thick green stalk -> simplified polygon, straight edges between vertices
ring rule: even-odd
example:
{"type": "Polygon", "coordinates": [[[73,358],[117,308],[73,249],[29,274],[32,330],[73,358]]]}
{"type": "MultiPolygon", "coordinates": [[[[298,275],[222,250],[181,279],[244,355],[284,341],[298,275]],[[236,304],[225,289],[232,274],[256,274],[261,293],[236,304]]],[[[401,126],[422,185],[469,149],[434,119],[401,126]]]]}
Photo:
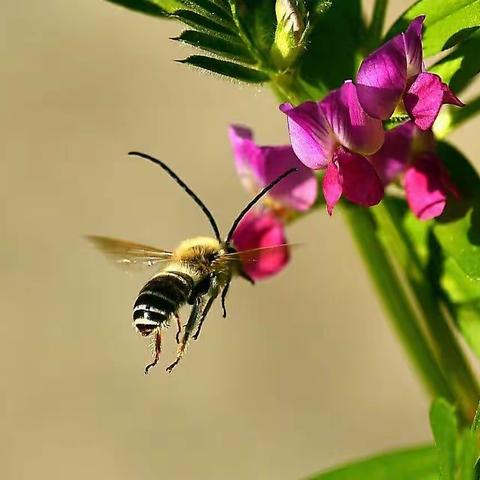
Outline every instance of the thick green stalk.
{"type": "Polygon", "coordinates": [[[410,294],[414,297],[422,317],[422,322],[428,333],[435,355],[445,377],[454,393],[455,401],[464,420],[470,423],[476,410],[479,396],[478,385],[460,346],[449,324],[439,298],[433,288],[424,266],[423,266],[411,240],[403,226],[401,216],[396,206],[391,199],[385,198],[382,203],[372,210],[382,232],[385,236],[391,254],[402,271],[406,281],[408,281],[410,294]]]}
{"type": "Polygon", "coordinates": [[[345,205],[343,209],[344,214],[353,236],[362,255],[371,278],[396,331],[400,338],[423,382],[432,396],[441,396],[454,402],[454,396],[419,325],[419,320],[415,311],[411,305],[398,275],[394,269],[387,253],[377,236],[375,222],[371,213],[367,209],[351,205],[345,205]]]}
{"type": "MultiPolygon", "coordinates": [[[[420,377],[432,396],[436,397],[441,396],[458,405],[462,420],[467,422],[472,420],[478,398],[478,387],[460,348],[453,334],[423,271],[419,262],[415,271],[417,282],[413,282],[413,272],[409,272],[407,263],[409,256],[414,254],[405,242],[408,238],[401,238],[396,228],[388,228],[396,225],[389,212],[382,210],[383,206],[378,207],[377,220],[382,228],[382,233],[389,232],[388,251],[383,245],[376,230],[377,224],[372,214],[368,209],[346,204],[344,208],[345,216],[362,255],[372,280],[395,329],[420,377]],[[392,258],[401,272],[401,276],[395,269],[392,258]],[[416,298],[418,305],[412,303],[412,294],[416,298]],[[416,306],[421,306],[417,311],[416,306]]],[[[296,96],[286,84],[279,87],[272,82],[272,86],[281,99],[296,102],[296,96]]]]}
{"type": "MultiPolygon", "coordinates": [[[[395,270],[385,249],[377,236],[375,221],[371,213],[367,209],[344,203],[343,210],[353,236],[363,257],[370,276],[397,333],[414,366],[426,388],[433,397],[443,397],[454,402],[454,395],[443,374],[432,351],[429,343],[421,327],[421,322],[411,304],[399,277],[395,270]]],[[[295,96],[288,87],[283,85],[279,88],[273,81],[272,88],[280,100],[295,103],[295,96]]],[[[298,215],[290,220],[295,221],[304,215],[298,215]]]]}

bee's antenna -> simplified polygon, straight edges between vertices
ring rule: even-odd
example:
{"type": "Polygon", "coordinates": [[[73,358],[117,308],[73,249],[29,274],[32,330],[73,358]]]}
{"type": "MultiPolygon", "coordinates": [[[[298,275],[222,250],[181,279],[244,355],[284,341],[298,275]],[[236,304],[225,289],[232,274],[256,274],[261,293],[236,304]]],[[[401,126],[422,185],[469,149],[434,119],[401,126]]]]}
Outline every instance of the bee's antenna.
{"type": "Polygon", "coordinates": [[[247,205],[240,213],[234,221],[230,229],[226,238],[225,243],[229,243],[238,225],[245,215],[258,201],[262,197],[276,185],[286,177],[291,174],[298,171],[296,168],[291,168],[278,177],[269,184],[250,201],[247,205]]]}
{"type": "Polygon", "coordinates": [[[163,162],[147,154],[135,151],[132,151],[127,154],[133,156],[137,156],[148,160],[160,166],[163,170],[167,172],[169,176],[173,178],[186,192],[197,204],[201,209],[208,219],[218,241],[221,242],[221,238],[219,230],[216,222],[212,214],[206,206],[194,192],[186,185],[184,181],[180,179],[178,175],[169,167],[163,162]]]}

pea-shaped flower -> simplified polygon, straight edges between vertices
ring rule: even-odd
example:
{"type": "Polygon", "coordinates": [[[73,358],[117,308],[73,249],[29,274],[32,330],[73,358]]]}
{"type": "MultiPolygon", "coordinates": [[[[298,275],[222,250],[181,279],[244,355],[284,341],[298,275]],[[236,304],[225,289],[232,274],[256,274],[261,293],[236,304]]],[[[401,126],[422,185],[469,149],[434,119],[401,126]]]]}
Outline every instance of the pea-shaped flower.
{"type": "Polygon", "coordinates": [[[290,145],[278,146],[259,146],[254,142],[252,130],[242,126],[231,126],[229,130],[230,140],[233,150],[236,169],[245,188],[251,193],[256,194],[281,174],[292,168],[296,168],[297,172],[284,179],[269,192],[260,206],[247,214],[236,229],[233,236],[233,243],[239,251],[254,249],[262,249],[243,262],[245,272],[254,280],[264,279],[277,273],[288,263],[290,255],[285,234],[285,221],[291,211],[306,211],[313,205],[317,197],[317,180],[313,171],[302,164],[295,155],[290,145]]]}
{"type": "Polygon", "coordinates": [[[300,162],[290,145],[274,146],[259,146],[254,142],[252,131],[246,127],[233,125],[229,128],[229,136],[233,151],[236,169],[245,188],[251,193],[256,193],[284,172],[291,168],[296,168],[297,172],[281,182],[270,191],[266,198],[266,204],[271,208],[278,211],[283,209],[301,211],[308,210],[314,203],[317,197],[317,180],[313,171],[300,162]]]}
{"type": "Polygon", "coordinates": [[[243,262],[243,268],[246,274],[253,280],[260,280],[265,279],[280,272],[286,265],[289,261],[290,255],[286,240],[284,223],[272,212],[268,210],[251,210],[242,220],[236,229],[233,235],[233,243],[239,252],[259,249],[252,255],[248,255],[243,262]]]}
{"type": "Polygon", "coordinates": [[[369,115],[378,119],[387,120],[397,108],[398,113],[406,112],[414,122],[417,127],[423,130],[427,130],[431,128],[443,104],[451,104],[459,106],[464,105],[441,80],[439,76],[425,71],[423,63],[422,30],[423,22],[425,17],[421,16],[413,20],[405,32],[394,37],[364,59],[356,76],[356,81],[358,96],[361,105],[369,115]]]}
{"type": "Polygon", "coordinates": [[[439,216],[444,210],[449,194],[458,195],[455,187],[452,183],[440,157],[435,152],[435,141],[431,131],[423,132],[417,128],[413,122],[407,122],[387,132],[383,146],[371,159],[383,181],[386,185],[392,182],[399,180],[404,187],[407,203],[414,214],[421,220],[427,220],[439,216]]]}
{"type": "Polygon", "coordinates": [[[384,132],[381,121],[366,114],[359,103],[355,86],[351,81],[347,81],[338,89],[333,91],[320,102],[307,101],[295,107],[288,103],[282,104],[279,109],[287,115],[291,143],[295,153],[302,163],[311,169],[326,169],[323,181],[323,190],[329,215],[342,195],[352,202],[364,206],[372,206],[380,202],[384,193],[382,182],[367,157],[377,151],[383,143],[384,132]]]}

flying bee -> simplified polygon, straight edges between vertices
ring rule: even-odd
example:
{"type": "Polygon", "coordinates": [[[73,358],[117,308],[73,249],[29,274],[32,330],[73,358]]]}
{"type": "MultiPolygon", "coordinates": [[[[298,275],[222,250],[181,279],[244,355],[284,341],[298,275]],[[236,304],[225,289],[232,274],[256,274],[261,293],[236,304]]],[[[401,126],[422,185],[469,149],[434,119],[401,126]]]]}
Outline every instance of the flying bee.
{"type": "Polygon", "coordinates": [[[87,237],[97,248],[120,264],[136,266],[156,267],[160,270],[147,282],[138,295],[133,307],[133,324],[142,336],[154,335],[154,357],[152,362],[145,367],[145,374],[158,363],[161,351],[162,331],[175,319],[177,326],[176,338],[178,347],[175,361],[166,368],[169,374],[181,360],[191,337],[196,340],[199,336],[206,317],[216,298],[220,295],[224,318],[226,315],[225,301],[232,277],[239,276],[254,284],[254,282],[244,270],[244,264],[257,261],[263,254],[288,248],[287,244],[241,251],[237,251],[232,242],[233,235],[242,218],[266,193],[287,176],[295,172],[295,168],[288,170],[278,177],[257,194],[236,217],[225,239],[223,241],[216,222],[210,211],[195,193],[163,162],[149,155],[139,152],[130,152],[129,155],[141,157],[158,165],[174,179],[196,203],[207,217],[214,233],[215,237],[198,237],[184,240],[173,252],[132,242],[99,236],[91,236],[87,237]],[[191,311],[183,332],[178,310],[185,305],[191,305],[191,311]]]}

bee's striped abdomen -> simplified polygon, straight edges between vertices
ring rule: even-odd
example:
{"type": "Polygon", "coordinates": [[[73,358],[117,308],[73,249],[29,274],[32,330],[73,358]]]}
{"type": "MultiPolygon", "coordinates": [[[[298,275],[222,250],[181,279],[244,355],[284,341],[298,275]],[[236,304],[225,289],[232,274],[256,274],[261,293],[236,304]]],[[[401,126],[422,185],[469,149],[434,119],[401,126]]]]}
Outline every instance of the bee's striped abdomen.
{"type": "Polygon", "coordinates": [[[192,278],[181,272],[162,272],[148,282],[140,292],[134,305],[133,312],[134,325],[142,335],[147,336],[156,328],[162,326],[188,299],[194,284],[192,278]]]}

